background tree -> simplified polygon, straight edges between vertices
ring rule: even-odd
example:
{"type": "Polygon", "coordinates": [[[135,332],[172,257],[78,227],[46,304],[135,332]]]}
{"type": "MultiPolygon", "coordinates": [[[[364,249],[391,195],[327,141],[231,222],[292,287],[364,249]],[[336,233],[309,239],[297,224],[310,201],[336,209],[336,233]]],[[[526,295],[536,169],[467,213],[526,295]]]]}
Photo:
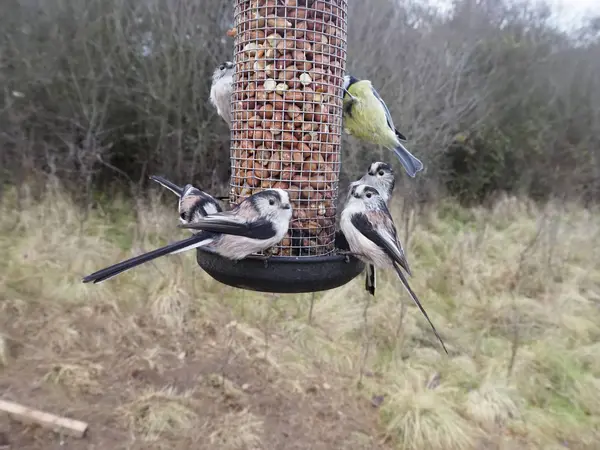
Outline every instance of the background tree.
{"type": "MultiPolygon", "coordinates": [[[[371,79],[389,106],[399,129],[409,137],[408,147],[426,163],[426,173],[402,186],[422,196],[452,194],[466,201],[478,201],[499,190],[529,194],[539,199],[551,195],[582,197],[590,201],[600,197],[600,18],[591,19],[580,29],[567,34],[554,27],[548,6],[533,6],[526,2],[456,0],[446,13],[422,2],[374,0],[350,2],[348,69],[357,76],[371,79]]],[[[233,41],[225,35],[233,19],[231,3],[218,0],[154,0],[143,2],[119,0],[65,2],[61,0],[8,0],[0,25],[0,86],[4,87],[0,105],[0,176],[3,182],[17,183],[28,177],[55,175],[87,198],[98,187],[138,189],[146,185],[148,173],[162,173],[180,182],[191,181],[208,188],[224,187],[229,177],[229,130],[207,102],[212,71],[222,60],[231,58],[233,41]]],[[[372,148],[345,136],[342,181],[356,177],[371,160],[390,157],[384,149],[372,148]]]]}

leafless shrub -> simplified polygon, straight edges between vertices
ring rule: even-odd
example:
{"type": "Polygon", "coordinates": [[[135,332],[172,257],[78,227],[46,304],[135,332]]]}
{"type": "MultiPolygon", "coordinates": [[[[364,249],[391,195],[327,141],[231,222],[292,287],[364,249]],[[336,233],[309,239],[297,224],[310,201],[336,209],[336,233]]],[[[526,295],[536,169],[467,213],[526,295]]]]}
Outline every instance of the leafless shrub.
{"type": "Polygon", "coordinates": [[[187,181],[199,176],[206,186],[227,176],[227,130],[207,103],[209,88],[208,81],[215,66],[232,52],[225,33],[231,18],[231,3],[212,0],[189,2],[177,0],[140,2],[113,0],[106,2],[32,1],[6,5],[12,13],[1,18],[4,35],[1,44],[4,61],[0,75],[5,91],[0,111],[2,158],[2,166],[16,181],[28,171],[50,173],[88,188],[91,184],[106,181],[122,181],[129,185],[146,179],[148,172],[159,172],[187,181]]]}
{"type": "MultiPolygon", "coordinates": [[[[444,193],[444,188],[463,198],[478,200],[497,190],[543,197],[557,194],[575,196],[591,202],[600,192],[600,36],[597,18],[569,35],[554,29],[548,6],[533,6],[527,1],[459,0],[445,14],[436,6],[409,0],[349,1],[348,70],[358,77],[371,79],[389,107],[398,128],[409,138],[408,147],[426,163],[425,174],[400,185],[403,191],[412,186],[419,202],[444,193]]],[[[229,130],[207,102],[211,73],[217,64],[232,57],[232,41],[225,34],[232,21],[232,2],[215,0],[109,1],[9,0],[1,18],[0,44],[0,181],[16,182],[52,173],[76,186],[88,203],[91,188],[109,183],[136,189],[145,184],[148,173],[163,173],[180,182],[192,181],[207,187],[222,185],[229,177],[229,130]]],[[[377,159],[394,160],[387,151],[345,137],[341,186],[364,171],[367,164],[377,159]]]]}

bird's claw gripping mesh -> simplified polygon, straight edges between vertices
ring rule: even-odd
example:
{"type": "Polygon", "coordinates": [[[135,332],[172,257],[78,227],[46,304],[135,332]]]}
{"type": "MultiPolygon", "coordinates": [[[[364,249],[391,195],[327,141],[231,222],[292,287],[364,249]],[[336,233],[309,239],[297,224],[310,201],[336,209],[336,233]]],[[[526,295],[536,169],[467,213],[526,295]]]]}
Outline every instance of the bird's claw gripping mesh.
{"type": "Polygon", "coordinates": [[[336,202],[340,167],[340,147],[342,127],[342,88],[346,59],[347,0],[235,0],[234,88],[231,100],[231,182],[230,201],[236,204],[256,192],[273,187],[287,190],[293,203],[293,217],[288,234],[270,253],[282,256],[311,256],[331,254],[334,250],[336,202]]]}

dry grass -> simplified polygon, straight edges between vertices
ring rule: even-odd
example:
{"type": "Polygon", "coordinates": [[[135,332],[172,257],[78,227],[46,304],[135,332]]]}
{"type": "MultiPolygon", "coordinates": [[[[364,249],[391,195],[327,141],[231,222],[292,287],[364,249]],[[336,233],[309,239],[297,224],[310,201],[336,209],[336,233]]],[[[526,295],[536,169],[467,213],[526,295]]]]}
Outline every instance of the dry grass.
{"type": "Polygon", "coordinates": [[[151,390],[143,392],[132,402],[122,407],[120,411],[129,422],[131,427],[146,440],[153,441],[172,438],[180,433],[191,433],[199,420],[198,414],[194,411],[191,399],[191,393],[187,392],[182,394],[177,393],[174,388],[167,388],[159,391],[151,390]]]}
{"type": "MultiPolygon", "coordinates": [[[[82,275],[185,234],[176,228],[173,199],[165,206],[153,196],[138,213],[126,200],[115,199],[110,208],[91,211],[87,217],[56,189],[37,202],[23,189],[5,195],[0,210],[0,302],[0,385],[6,396],[90,421],[92,432],[89,438],[112,448],[162,448],[281,449],[289,448],[398,449],[593,449],[600,438],[600,262],[595,243],[600,242],[600,213],[571,205],[550,204],[542,208],[514,197],[501,199],[490,209],[463,209],[447,201],[421,214],[407,250],[414,274],[412,283],[452,353],[446,358],[419,312],[411,304],[403,316],[399,302],[408,300],[391,273],[380,273],[378,296],[369,309],[370,350],[361,387],[357,387],[363,351],[363,277],[335,290],[317,294],[312,323],[308,323],[310,295],[271,297],[222,286],[197,269],[192,254],[163,258],[99,285],[82,285],[82,275]]],[[[18,448],[35,448],[40,443],[10,425],[9,439],[25,439],[18,448]]]]}

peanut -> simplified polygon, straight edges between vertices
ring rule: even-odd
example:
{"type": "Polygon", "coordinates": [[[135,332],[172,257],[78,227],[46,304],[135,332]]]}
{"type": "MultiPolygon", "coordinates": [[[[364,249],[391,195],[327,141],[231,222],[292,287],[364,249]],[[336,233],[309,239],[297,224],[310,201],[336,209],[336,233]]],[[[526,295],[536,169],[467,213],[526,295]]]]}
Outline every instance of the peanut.
{"type": "Polygon", "coordinates": [[[298,253],[289,246],[305,245],[311,248],[302,250],[303,255],[325,254],[332,250],[335,225],[334,187],[338,178],[341,134],[341,102],[340,91],[345,64],[345,51],[342,46],[344,17],[341,0],[236,0],[235,41],[235,80],[232,101],[231,148],[232,168],[230,197],[235,203],[263,189],[278,188],[287,190],[293,205],[293,217],[288,234],[272,253],[287,256],[298,253]]]}

